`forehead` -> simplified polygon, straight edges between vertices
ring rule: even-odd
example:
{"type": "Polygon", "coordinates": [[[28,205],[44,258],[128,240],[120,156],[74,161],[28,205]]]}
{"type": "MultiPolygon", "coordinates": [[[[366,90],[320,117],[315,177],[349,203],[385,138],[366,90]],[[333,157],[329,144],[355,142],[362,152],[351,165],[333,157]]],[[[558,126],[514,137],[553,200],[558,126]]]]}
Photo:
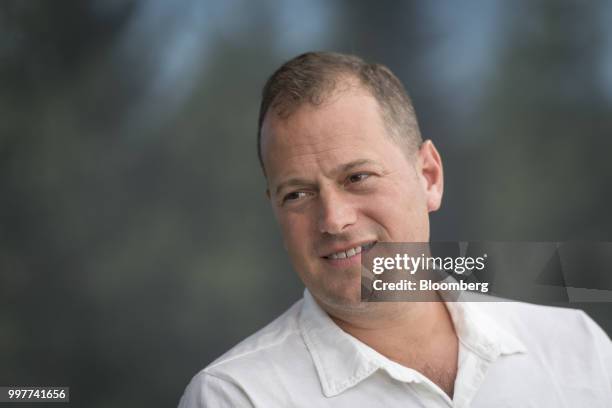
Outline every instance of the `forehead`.
{"type": "Polygon", "coordinates": [[[320,105],[303,104],[287,118],[282,118],[272,111],[267,114],[262,127],[262,137],[261,144],[263,161],[269,178],[288,172],[298,171],[310,167],[315,166],[323,170],[337,166],[340,162],[362,159],[377,159],[382,151],[401,149],[388,136],[378,102],[366,90],[352,89],[331,96],[320,105]]]}

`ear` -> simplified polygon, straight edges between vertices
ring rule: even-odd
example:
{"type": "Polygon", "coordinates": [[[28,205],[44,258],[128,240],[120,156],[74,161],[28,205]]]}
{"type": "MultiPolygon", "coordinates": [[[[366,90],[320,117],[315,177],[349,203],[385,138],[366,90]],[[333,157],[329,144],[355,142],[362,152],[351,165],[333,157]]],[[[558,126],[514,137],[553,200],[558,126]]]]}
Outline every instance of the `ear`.
{"type": "Polygon", "coordinates": [[[441,204],[443,193],[443,169],[441,157],[431,140],[425,140],[421,146],[418,153],[418,161],[419,167],[417,171],[423,185],[427,202],[428,211],[431,212],[438,210],[441,204]]]}

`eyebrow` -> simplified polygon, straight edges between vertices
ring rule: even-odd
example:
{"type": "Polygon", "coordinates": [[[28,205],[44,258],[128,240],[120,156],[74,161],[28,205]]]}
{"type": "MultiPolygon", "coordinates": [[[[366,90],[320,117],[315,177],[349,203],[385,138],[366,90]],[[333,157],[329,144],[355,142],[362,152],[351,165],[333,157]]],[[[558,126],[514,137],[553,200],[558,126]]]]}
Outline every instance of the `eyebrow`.
{"type": "MultiPolygon", "coordinates": [[[[359,159],[348,163],[340,165],[333,169],[332,168],[331,174],[335,174],[344,173],[348,172],[357,167],[365,165],[375,165],[379,167],[381,166],[378,162],[368,159],[359,159]]],[[[284,181],[277,186],[275,193],[277,195],[284,189],[290,186],[301,185],[299,186],[310,185],[313,183],[303,178],[291,178],[285,181],[284,181]]]]}

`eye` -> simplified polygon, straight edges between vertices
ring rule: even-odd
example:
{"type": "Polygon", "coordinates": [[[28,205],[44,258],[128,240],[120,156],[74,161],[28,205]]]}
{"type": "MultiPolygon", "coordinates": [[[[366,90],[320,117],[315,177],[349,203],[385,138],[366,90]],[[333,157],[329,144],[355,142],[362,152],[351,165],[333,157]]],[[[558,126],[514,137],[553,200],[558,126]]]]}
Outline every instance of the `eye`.
{"type": "Polygon", "coordinates": [[[370,174],[366,173],[357,173],[351,175],[347,178],[347,182],[350,183],[358,183],[362,181],[363,181],[369,177],[370,177],[370,174]]]}
{"type": "Polygon", "coordinates": [[[296,192],[291,192],[285,195],[282,200],[283,203],[291,201],[296,201],[303,198],[307,196],[307,193],[302,191],[294,191],[296,192]]]}

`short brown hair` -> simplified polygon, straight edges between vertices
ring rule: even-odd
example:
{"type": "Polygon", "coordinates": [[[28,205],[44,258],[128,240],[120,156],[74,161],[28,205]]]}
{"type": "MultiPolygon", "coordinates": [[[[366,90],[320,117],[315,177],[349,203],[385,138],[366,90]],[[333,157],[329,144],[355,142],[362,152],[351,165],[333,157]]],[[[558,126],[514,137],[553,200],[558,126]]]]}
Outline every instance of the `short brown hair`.
{"type": "Polygon", "coordinates": [[[259,115],[257,145],[259,161],[265,173],[261,149],[261,130],[266,113],[271,109],[281,117],[286,118],[304,103],[319,105],[331,94],[335,91],[343,79],[354,78],[377,100],[386,125],[391,134],[395,135],[397,140],[405,143],[416,151],[422,140],[412,102],[401,82],[386,66],[377,63],[371,64],[356,56],[331,52],[308,52],[289,60],[276,70],[267,81],[263,89],[259,115]]]}

